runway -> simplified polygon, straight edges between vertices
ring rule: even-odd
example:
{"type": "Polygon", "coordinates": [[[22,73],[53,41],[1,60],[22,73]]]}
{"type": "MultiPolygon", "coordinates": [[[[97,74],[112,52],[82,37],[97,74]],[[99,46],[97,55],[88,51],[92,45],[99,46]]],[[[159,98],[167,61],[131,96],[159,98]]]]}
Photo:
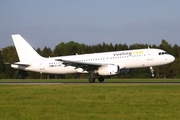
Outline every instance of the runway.
{"type": "Polygon", "coordinates": [[[69,85],[67,84],[71,85],[69,84],[80,85],[98,85],[96,84],[101,85],[106,85],[104,84],[109,85],[107,84],[111,85],[109,84],[125,85],[180,85],[180,82],[107,82],[101,83],[95,82],[97,83],[80,82],[68,82],[68,83],[66,82],[62,83],[64,82],[60,83],[55,83],[51,82],[53,83],[48,82],[46,83],[30,82],[0,82],[0,85],[64,85],[62,84],[66,85],[64,84],[69,85]]]}

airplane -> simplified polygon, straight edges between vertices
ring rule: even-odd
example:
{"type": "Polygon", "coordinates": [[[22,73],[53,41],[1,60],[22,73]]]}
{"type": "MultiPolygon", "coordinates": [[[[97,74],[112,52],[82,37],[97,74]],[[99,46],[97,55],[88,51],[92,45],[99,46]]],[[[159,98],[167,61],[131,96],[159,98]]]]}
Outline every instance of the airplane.
{"type": "Polygon", "coordinates": [[[18,56],[20,61],[12,64],[11,65],[12,68],[19,69],[27,71],[32,71],[41,73],[58,74],[62,74],[83,73],[89,73],[90,75],[89,82],[91,83],[95,82],[95,79],[94,74],[98,74],[99,75],[98,79],[99,83],[104,81],[104,76],[111,76],[120,74],[124,72],[129,72],[131,69],[136,68],[150,67],[152,74],[152,76],[154,76],[152,67],[154,66],[158,66],[167,64],[172,63],[175,59],[175,57],[169,54],[165,51],[160,49],[150,48],[142,49],[138,49],[119,51],[107,52],[97,53],[74,55],[64,56],[52,57],[46,58],[39,55],[29,44],[20,34],[13,34],[12,37],[18,56]]]}

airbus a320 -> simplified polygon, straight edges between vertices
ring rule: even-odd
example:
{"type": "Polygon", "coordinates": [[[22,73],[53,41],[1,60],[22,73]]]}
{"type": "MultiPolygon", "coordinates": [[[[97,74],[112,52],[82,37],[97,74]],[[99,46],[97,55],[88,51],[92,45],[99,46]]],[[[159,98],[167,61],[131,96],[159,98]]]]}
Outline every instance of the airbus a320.
{"type": "Polygon", "coordinates": [[[26,41],[22,36],[18,34],[13,34],[12,37],[18,56],[20,61],[12,64],[11,65],[12,68],[21,69],[21,70],[39,72],[39,73],[60,74],[85,73],[90,73],[89,82],[93,83],[95,80],[94,74],[98,74],[99,75],[98,79],[99,83],[104,81],[104,76],[109,76],[121,74],[124,71],[128,72],[130,69],[135,68],[149,67],[151,68],[154,66],[158,66],[168,64],[174,61],[175,57],[169,54],[165,51],[164,50],[151,48],[141,49],[128,50],[120,51],[108,52],[98,53],[88,54],[74,55],[66,56],[52,57],[46,58],[39,55],[26,41]]]}

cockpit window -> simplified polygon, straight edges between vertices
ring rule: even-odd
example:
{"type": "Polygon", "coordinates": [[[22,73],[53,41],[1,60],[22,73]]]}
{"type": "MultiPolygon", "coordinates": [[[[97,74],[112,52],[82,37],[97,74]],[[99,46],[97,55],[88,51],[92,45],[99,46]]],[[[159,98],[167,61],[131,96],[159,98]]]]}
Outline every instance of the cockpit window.
{"type": "Polygon", "coordinates": [[[159,52],[159,55],[163,55],[168,54],[167,52],[159,52]]]}

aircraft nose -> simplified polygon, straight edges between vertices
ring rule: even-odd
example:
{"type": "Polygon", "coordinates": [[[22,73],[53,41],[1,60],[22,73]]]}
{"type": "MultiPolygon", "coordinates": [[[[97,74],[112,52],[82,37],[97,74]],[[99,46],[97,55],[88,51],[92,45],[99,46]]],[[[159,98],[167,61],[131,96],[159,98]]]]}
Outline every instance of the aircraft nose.
{"type": "Polygon", "coordinates": [[[175,57],[171,55],[170,56],[169,61],[172,62],[175,60],[175,57]]]}

